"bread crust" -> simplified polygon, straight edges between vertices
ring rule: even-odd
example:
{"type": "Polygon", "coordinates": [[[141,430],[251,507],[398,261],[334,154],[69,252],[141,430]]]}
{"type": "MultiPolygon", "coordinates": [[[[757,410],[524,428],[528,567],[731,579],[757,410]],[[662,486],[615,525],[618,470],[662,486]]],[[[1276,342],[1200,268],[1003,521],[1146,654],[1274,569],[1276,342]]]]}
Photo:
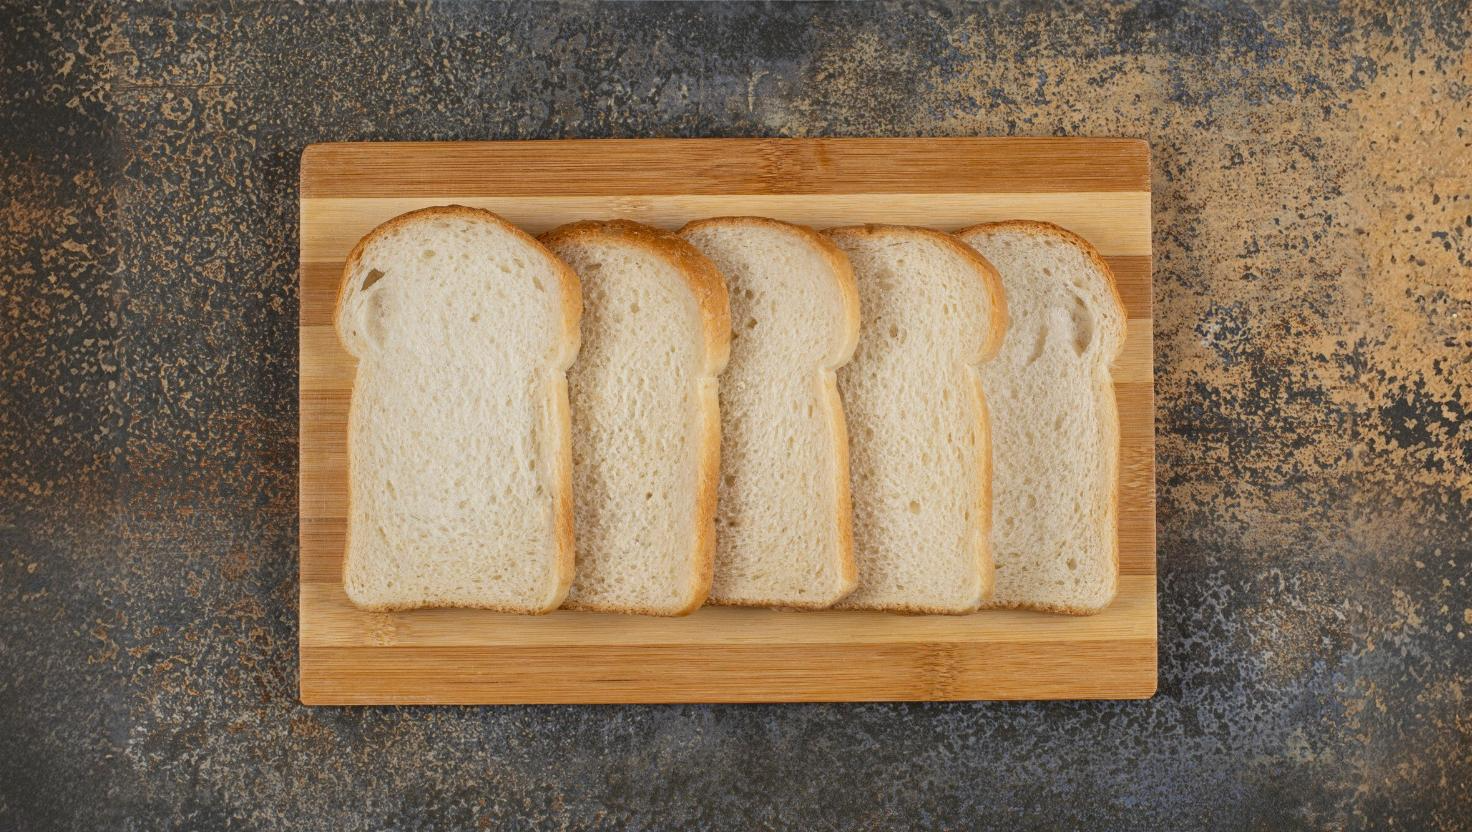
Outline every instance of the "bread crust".
{"type": "Polygon", "coordinates": [[[980,408],[981,423],[978,459],[978,515],[981,519],[981,544],[977,553],[981,581],[976,601],[964,607],[939,607],[930,605],[901,603],[851,607],[858,609],[876,609],[911,614],[967,614],[977,611],[992,594],[994,573],[990,540],[992,463],[989,412],[976,367],[994,357],[999,351],[1009,325],[1004,293],[998,271],[987,259],[953,235],[927,228],[888,224],[863,224],[831,228],[821,232],[830,239],[845,236],[863,238],[898,235],[922,238],[946,247],[972,264],[980,276],[991,307],[991,321],[969,375],[971,386],[980,408]]]}
{"type": "MultiPolygon", "coordinates": [[[[1107,262],[1098,249],[1083,237],[1059,225],[1037,220],[1010,220],[973,225],[956,231],[955,236],[987,235],[1009,231],[1016,231],[1054,238],[1079,249],[1104,278],[1122,321],[1121,336],[1113,351],[1106,356],[1105,369],[1107,374],[1122,350],[1127,336],[1128,318],[1118,287],[1117,280],[1107,262]]],[[[985,609],[1024,609],[1071,615],[1094,615],[1109,607],[1117,596],[1119,567],[1118,516],[1119,489],[1118,484],[1118,457],[1122,439],[1116,406],[1111,412],[1113,418],[1109,426],[1112,430],[1116,455],[1116,480],[1109,492],[1109,516],[1114,527],[1110,536],[1110,552],[1114,576],[1113,586],[1108,599],[1096,607],[1061,604],[1016,602],[986,603],[985,609]]]]}
{"type": "Polygon", "coordinates": [[[629,220],[580,221],[559,226],[540,235],[539,240],[550,249],[562,244],[583,241],[615,242],[640,248],[671,263],[689,286],[702,319],[704,366],[701,373],[701,405],[703,413],[703,434],[700,440],[700,468],[697,478],[695,564],[689,602],[679,608],[631,607],[564,601],[565,609],[670,616],[688,615],[704,603],[713,577],[715,542],[714,524],[720,463],[720,424],[717,381],[729,358],[730,338],[729,302],[724,279],[714,265],[693,246],[675,234],[629,220]]]}
{"type": "Polygon", "coordinates": [[[845,416],[837,384],[836,371],[851,360],[859,339],[861,314],[857,284],[847,255],[823,234],[807,226],[779,221],[764,217],[743,215],[714,217],[689,222],[677,232],[681,237],[705,227],[732,225],[758,226],[797,236],[815,247],[827,263],[836,280],[844,315],[844,336],[820,371],[820,394],[828,403],[831,431],[836,444],[836,481],[835,485],[836,521],[840,551],[840,588],[832,597],[805,602],[795,602],[788,599],[712,599],[710,603],[728,606],[777,607],[801,610],[827,609],[857,589],[858,572],[853,550],[851,483],[849,473],[849,442],[845,416]]]}
{"type": "MultiPolygon", "coordinates": [[[[572,583],[574,567],[571,436],[566,377],[580,347],[581,285],[575,272],[532,237],[491,211],[459,205],[447,205],[418,209],[389,219],[362,237],[346,257],[338,289],[333,316],[334,330],[345,349],[357,358],[342,335],[342,317],[345,301],[354,291],[349,285],[356,266],[369,245],[381,237],[421,221],[438,218],[460,218],[488,224],[512,235],[542,254],[559,277],[561,308],[561,329],[549,374],[549,404],[560,435],[554,451],[553,474],[556,480],[552,495],[554,553],[553,582],[545,599],[536,606],[451,604],[443,605],[516,613],[547,614],[560,606],[572,583]]],[[[430,604],[362,604],[350,598],[357,607],[370,611],[385,612],[425,608],[430,604]]],[[[341,571],[344,588],[351,548],[352,522],[346,523],[344,557],[341,571]]],[[[354,505],[352,454],[347,457],[348,506],[354,505]]],[[[350,398],[348,446],[352,444],[353,413],[359,405],[356,395],[350,398]]],[[[354,389],[358,362],[354,363],[354,389]]]]}

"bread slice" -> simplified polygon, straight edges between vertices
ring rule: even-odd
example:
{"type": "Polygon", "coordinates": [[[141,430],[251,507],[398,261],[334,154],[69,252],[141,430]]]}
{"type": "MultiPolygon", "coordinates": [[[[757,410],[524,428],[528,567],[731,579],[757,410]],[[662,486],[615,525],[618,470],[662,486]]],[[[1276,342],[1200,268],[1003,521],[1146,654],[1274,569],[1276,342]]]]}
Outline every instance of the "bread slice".
{"type": "Polygon", "coordinates": [[[989,542],[990,485],[987,412],[976,369],[997,350],[1006,328],[1006,312],[996,272],[980,255],[951,236],[926,229],[896,226],[864,226],[832,229],[825,233],[850,257],[864,314],[854,360],[837,372],[851,437],[855,553],[860,586],[838,606],[926,613],[965,613],[977,609],[990,592],[992,572],[989,542]]]}
{"type": "Polygon", "coordinates": [[[834,372],[851,358],[859,333],[858,295],[846,256],[825,238],[808,228],[756,217],[724,217],[693,222],[679,233],[709,257],[727,280],[733,325],[730,362],[721,380],[720,397],[722,428],[715,571],[709,602],[721,604],[825,608],[855,589],[857,577],[852,551],[847,435],[834,372]]]}
{"type": "Polygon", "coordinates": [[[993,545],[996,573],[992,607],[1022,607],[1077,614],[1097,613],[1111,603],[1117,588],[1117,494],[1119,422],[1109,367],[1123,346],[1127,322],[1110,268],[1087,241],[1055,225],[1025,220],[976,226],[958,233],[1000,270],[1013,324],[998,356],[981,370],[983,386],[993,418],[993,545]]]}
{"type": "Polygon", "coordinates": [[[725,286],[717,269],[679,236],[630,222],[578,222],[549,231],[541,240],[580,275],[583,287],[582,352],[569,374],[573,424],[577,572],[565,606],[575,609],[665,615],[686,615],[703,603],[711,584],[719,459],[718,377],[728,358],[730,323],[725,286]]]}
{"type": "Polygon", "coordinates": [[[357,362],[348,423],[349,513],[343,579],[347,596],[360,608],[385,610],[433,606],[477,607],[535,614],[557,608],[569,588],[573,567],[570,437],[565,372],[577,354],[580,299],[576,275],[537,242],[490,212],[450,205],[411,212],[384,223],[362,239],[346,260],[335,316],[336,333],[357,362]]]}

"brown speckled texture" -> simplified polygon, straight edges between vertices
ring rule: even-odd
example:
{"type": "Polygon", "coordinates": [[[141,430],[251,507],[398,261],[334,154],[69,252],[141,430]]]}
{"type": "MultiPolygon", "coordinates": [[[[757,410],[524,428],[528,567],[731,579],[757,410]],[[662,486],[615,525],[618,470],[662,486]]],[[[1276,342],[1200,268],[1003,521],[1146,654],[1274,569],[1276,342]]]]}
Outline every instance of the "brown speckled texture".
{"type": "Polygon", "coordinates": [[[46,9],[0,0],[0,718],[0,829],[760,828],[1467,829],[1472,808],[1472,151],[1472,12],[1466,2],[1336,5],[1010,4],[988,7],[602,5],[598,6],[84,4],[46,9]],[[342,139],[874,134],[1122,135],[1149,138],[1154,154],[1162,691],[1150,702],[741,707],[306,709],[296,704],[296,164],[307,142],[342,139]]]}

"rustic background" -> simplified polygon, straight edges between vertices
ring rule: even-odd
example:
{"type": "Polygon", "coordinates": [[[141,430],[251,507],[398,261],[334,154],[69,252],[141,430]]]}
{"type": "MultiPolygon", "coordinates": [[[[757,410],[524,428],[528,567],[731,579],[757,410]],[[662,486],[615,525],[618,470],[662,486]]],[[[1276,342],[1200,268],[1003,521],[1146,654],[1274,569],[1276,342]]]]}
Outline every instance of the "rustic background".
{"type": "Polygon", "coordinates": [[[982,7],[851,5],[410,6],[261,3],[54,6],[0,1],[0,829],[755,828],[1467,828],[1472,804],[1472,136],[1469,4],[1014,3],[982,7]],[[318,140],[662,136],[999,135],[1143,136],[1154,148],[1162,691],[1148,703],[887,704],[862,706],[308,709],[296,705],[296,174],[302,146],[318,140]]]}

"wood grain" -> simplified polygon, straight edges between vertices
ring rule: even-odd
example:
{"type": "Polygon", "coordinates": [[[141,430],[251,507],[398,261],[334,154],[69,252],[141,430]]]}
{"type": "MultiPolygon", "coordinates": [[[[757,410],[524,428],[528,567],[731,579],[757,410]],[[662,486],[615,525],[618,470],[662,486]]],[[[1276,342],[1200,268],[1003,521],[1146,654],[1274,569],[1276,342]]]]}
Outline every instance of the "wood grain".
{"type": "Polygon", "coordinates": [[[558,194],[613,196],[636,194],[785,194],[1059,192],[1149,191],[1148,144],[1132,139],[1024,138],[930,138],[926,139],[696,139],[403,143],[337,143],[308,146],[301,159],[301,198],[411,196],[446,197],[495,195],[512,196],[558,194]]]}
{"type": "Polygon", "coordinates": [[[913,140],[690,140],[316,145],[302,157],[300,329],[301,697],[308,704],[586,702],[718,702],[1147,697],[1156,685],[1154,460],[1148,148],[1136,140],[917,139],[913,140]],[[1127,344],[1113,371],[1121,421],[1119,548],[1120,595],[1106,612],[1087,618],[999,610],[965,617],[705,608],[682,620],[560,612],[541,617],[509,616],[477,610],[433,610],[388,614],[362,612],[348,602],[339,582],[347,512],[345,427],[355,365],[332,332],[331,321],[343,256],[364,232],[404,210],[451,202],[488,207],[534,231],[585,216],[626,216],[672,227],[702,216],[732,212],[776,216],[819,227],[861,221],[909,222],[947,229],[996,219],[1027,218],[1056,221],[1092,240],[1108,257],[1129,316],[1127,344]]]}

